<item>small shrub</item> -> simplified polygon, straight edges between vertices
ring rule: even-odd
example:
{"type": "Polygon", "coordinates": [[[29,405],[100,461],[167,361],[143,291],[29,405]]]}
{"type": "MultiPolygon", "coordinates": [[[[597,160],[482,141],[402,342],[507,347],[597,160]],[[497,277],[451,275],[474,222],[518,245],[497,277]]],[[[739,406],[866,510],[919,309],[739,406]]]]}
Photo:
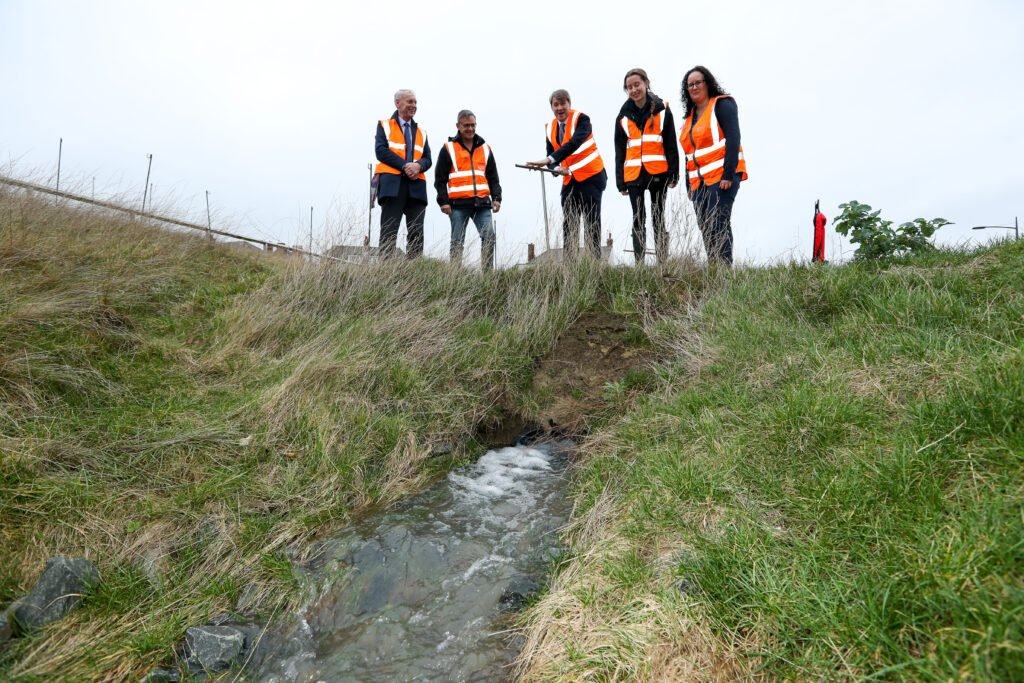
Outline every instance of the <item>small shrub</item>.
{"type": "Polygon", "coordinates": [[[927,240],[938,228],[952,223],[942,218],[936,218],[929,221],[921,218],[902,224],[894,230],[891,221],[881,219],[879,210],[873,211],[871,206],[853,200],[839,205],[843,212],[833,220],[837,232],[850,238],[851,242],[858,244],[854,257],[859,260],[874,260],[892,257],[905,253],[926,251],[935,247],[927,240]]]}

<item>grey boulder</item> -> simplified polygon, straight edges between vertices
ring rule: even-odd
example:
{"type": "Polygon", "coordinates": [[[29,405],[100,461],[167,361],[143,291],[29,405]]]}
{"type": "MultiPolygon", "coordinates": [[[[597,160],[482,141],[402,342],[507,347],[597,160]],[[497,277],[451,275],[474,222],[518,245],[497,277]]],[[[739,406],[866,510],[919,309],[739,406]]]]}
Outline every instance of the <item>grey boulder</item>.
{"type": "Polygon", "coordinates": [[[245,643],[245,634],[237,628],[226,626],[211,626],[190,627],[186,631],[186,661],[191,671],[197,669],[208,672],[215,672],[229,668],[237,661],[245,643]]]}
{"type": "Polygon", "coordinates": [[[0,645],[11,639],[13,635],[9,621],[5,613],[0,613],[0,645]]]}
{"type": "Polygon", "coordinates": [[[40,577],[28,594],[12,603],[7,611],[7,617],[16,632],[27,632],[61,618],[77,606],[83,596],[100,583],[99,571],[85,558],[69,559],[62,555],[49,559],[40,577]]]}
{"type": "Polygon", "coordinates": [[[140,683],[179,683],[181,680],[181,676],[178,670],[163,667],[159,667],[152,670],[144,677],[140,679],[140,683]]]}

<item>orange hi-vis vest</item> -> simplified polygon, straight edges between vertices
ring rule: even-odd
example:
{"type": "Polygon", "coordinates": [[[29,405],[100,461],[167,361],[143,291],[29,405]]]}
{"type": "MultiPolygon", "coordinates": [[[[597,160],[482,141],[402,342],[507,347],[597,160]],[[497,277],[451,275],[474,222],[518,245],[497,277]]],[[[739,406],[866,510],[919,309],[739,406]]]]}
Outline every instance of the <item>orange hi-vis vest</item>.
{"type": "MultiPolygon", "coordinates": [[[[569,170],[570,175],[563,176],[563,184],[569,184],[571,178],[581,182],[601,172],[604,168],[603,161],[597,149],[595,141],[591,133],[576,151],[561,162],[561,166],[569,170]]],[[[557,142],[558,126],[558,121],[555,117],[547,127],[547,135],[553,147],[557,151],[564,143],[572,138],[581,112],[570,110],[563,136],[563,143],[557,142]]]]}
{"type": "MultiPolygon", "coordinates": [[[[388,142],[390,150],[403,159],[406,159],[406,146],[404,133],[398,120],[393,118],[380,121],[380,125],[388,132],[388,142]]],[[[422,126],[417,126],[414,143],[413,161],[419,161],[423,154],[426,133],[422,126]]],[[[402,170],[380,162],[374,168],[374,173],[402,174],[402,170]]],[[[417,176],[421,180],[425,179],[425,174],[421,173],[417,176]]]]}
{"type": "Polygon", "coordinates": [[[449,199],[455,199],[477,197],[486,197],[490,195],[489,187],[485,174],[487,164],[491,154],[489,146],[485,143],[475,148],[471,153],[463,145],[453,141],[447,141],[446,146],[452,161],[452,168],[449,174],[447,189],[449,199]]]}
{"type": "Polygon", "coordinates": [[[668,106],[666,102],[666,109],[648,118],[642,132],[630,118],[624,115],[620,120],[620,124],[627,136],[626,151],[623,172],[623,178],[626,183],[639,178],[641,166],[652,176],[667,172],[668,164],[663,143],[662,130],[664,116],[668,106]]]}
{"type": "MultiPolygon", "coordinates": [[[[718,183],[722,179],[725,155],[726,139],[715,114],[715,105],[720,96],[711,99],[701,116],[691,128],[692,111],[683,124],[680,135],[680,142],[685,153],[688,180],[691,191],[698,188],[702,180],[706,186],[718,183]]],[[[748,178],[742,146],[740,146],[736,171],[741,181],[748,178]]]]}

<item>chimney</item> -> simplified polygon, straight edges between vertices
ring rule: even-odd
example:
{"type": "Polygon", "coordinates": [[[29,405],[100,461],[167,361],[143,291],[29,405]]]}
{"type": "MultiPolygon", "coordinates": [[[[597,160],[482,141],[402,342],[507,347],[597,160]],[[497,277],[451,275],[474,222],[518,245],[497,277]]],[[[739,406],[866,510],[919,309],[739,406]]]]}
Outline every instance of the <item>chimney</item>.
{"type": "Polygon", "coordinates": [[[528,262],[532,262],[535,258],[535,245],[532,243],[528,243],[528,262]]]}

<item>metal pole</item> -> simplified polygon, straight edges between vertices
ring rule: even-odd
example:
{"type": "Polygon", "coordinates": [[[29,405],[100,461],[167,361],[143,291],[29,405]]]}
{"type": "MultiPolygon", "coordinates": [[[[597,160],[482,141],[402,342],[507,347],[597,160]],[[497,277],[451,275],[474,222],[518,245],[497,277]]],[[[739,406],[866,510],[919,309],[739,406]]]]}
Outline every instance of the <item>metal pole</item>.
{"type": "Polygon", "coordinates": [[[1019,221],[1018,217],[1015,216],[1015,241],[1019,239],[1019,221]]]}
{"type": "Polygon", "coordinates": [[[310,218],[309,241],[309,252],[312,253],[313,235],[313,205],[310,208],[310,218]]]}
{"type": "Polygon", "coordinates": [[[154,186],[152,182],[149,187],[149,209],[151,213],[152,211],[152,206],[153,190],[154,186]]]}
{"type": "Polygon", "coordinates": [[[152,154],[148,154],[148,160],[147,174],[145,183],[144,188],[144,194],[142,204],[142,211],[145,212],[146,206],[147,193],[149,189],[149,184],[152,161],[152,154]]]}
{"type": "Polygon", "coordinates": [[[59,145],[58,162],[56,180],[56,190],[59,191],[59,185],[61,168],[62,156],[62,136],[59,140],[59,145]]]}
{"type": "Polygon", "coordinates": [[[208,238],[212,240],[212,222],[210,210],[209,197],[210,193],[209,190],[206,190],[205,195],[206,201],[207,215],[208,221],[207,230],[207,234],[208,238]]]}
{"type": "Polygon", "coordinates": [[[542,197],[544,217],[545,235],[545,247],[546,251],[550,250],[549,233],[549,222],[547,206],[545,177],[542,172],[540,176],[542,187],[542,197]]]}
{"type": "MultiPolygon", "coordinates": [[[[371,188],[369,199],[368,219],[367,245],[371,244],[370,243],[372,231],[372,214],[374,199],[374,192],[371,188]]],[[[372,189],[373,177],[373,165],[368,162],[367,167],[370,173],[370,184],[372,189]]]]}

